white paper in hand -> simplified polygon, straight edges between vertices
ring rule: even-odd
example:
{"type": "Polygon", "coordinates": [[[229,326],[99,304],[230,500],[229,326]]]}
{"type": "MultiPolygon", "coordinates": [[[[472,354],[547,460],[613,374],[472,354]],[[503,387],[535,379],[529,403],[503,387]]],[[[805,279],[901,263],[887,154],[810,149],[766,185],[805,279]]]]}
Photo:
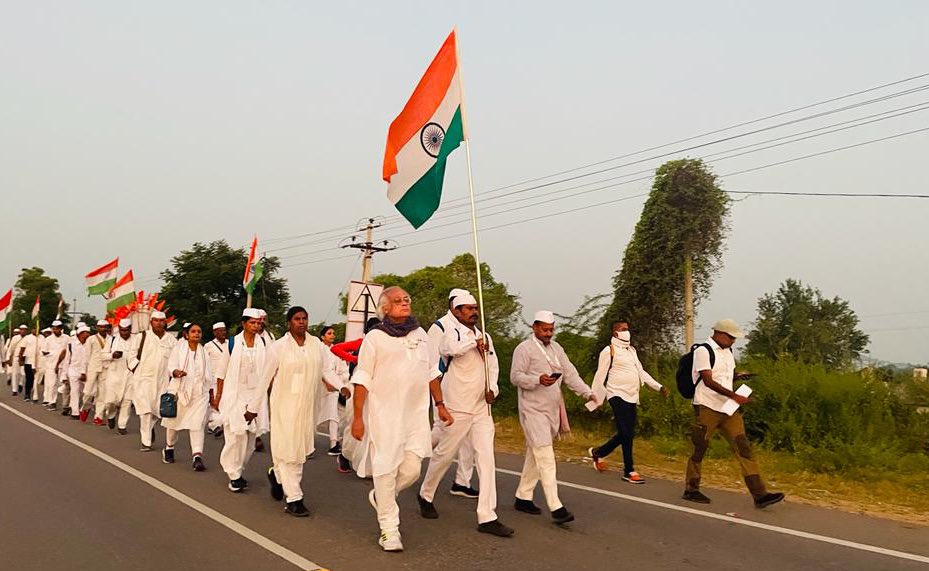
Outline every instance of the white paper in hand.
{"type": "Polygon", "coordinates": [[[599,407],[599,404],[595,401],[589,401],[585,403],[585,408],[589,411],[593,412],[595,410],[599,407]]]}
{"type": "MultiPolygon", "coordinates": [[[[734,399],[728,399],[724,405],[723,404],[722,412],[730,416],[736,412],[740,406],[734,399]]],[[[735,392],[737,394],[744,397],[747,397],[751,395],[752,389],[747,385],[742,384],[735,392]]]]}

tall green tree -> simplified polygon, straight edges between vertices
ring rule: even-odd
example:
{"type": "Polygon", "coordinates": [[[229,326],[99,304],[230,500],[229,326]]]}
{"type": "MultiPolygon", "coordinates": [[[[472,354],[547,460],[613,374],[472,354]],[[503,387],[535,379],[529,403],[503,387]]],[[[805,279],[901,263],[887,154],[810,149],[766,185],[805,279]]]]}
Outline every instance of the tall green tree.
{"type": "MultiPolygon", "coordinates": [[[[457,256],[446,266],[428,266],[402,276],[394,274],[382,274],[375,277],[374,282],[388,286],[399,286],[409,293],[413,301],[413,312],[427,330],[430,323],[448,311],[448,294],[452,288],[460,288],[469,289],[477,298],[477,282],[474,259],[470,253],[457,256]]],[[[498,281],[494,277],[488,264],[482,263],[482,279],[484,296],[485,318],[488,330],[494,339],[513,336],[518,323],[521,306],[516,295],[509,292],[506,284],[498,281]]]]}
{"type": "MultiPolygon", "coordinates": [[[[44,269],[37,267],[23,268],[15,284],[11,321],[13,327],[17,327],[22,323],[34,328],[34,324],[31,320],[31,313],[37,296],[40,296],[40,309],[39,320],[42,327],[49,326],[56,317],[60,295],[59,284],[58,280],[45,274],[44,269]]],[[[67,311],[69,305],[65,303],[62,311],[67,311]]]]}
{"type": "Polygon", "coordinates": [[[758,316],[745,349],[749,355],[763,357],[775,360],[787,358],[810,364],[819,364],[836,369],[848,369],[862,356],[869,342],[869,337],[858,328],[859,319],[846,301],[836,297],[829,299],[824,297],[820,291],[797,280],[787,279],[776,292],[764,295],[758,302],[758,316]]]}
{"type": "Polygon", "coordinates": [[[626,248],[620,269],[613,279],[613,299],[600,321],[595,349],[589,358],[595,360],[598,349],[609,342],[611,322],[620,319],[629,320],[633,332],[635,345],[643,352],[657,353],[674,350],[680,342],[684,318],[684,268],[687,257],[692,259],[695,304],[710,291],[713,277],[721,267],[725,236],[728,229],[729,198],[718,186],[716,177],[701,160],[684,159],[667,162],[657,169],[651,190],[631,240],[626,248]]]}
{"type": "MultiPolygon", "coordinates": [[[[245,248],[234,249],[223,239],[206,244],[197,242],[189,249],[181,252],[171,260],[171,266],[160,274],[165,283],[158,297],[166,300],[172,314],[176,316],[180,322],[196,320],[208,329],[213,322],[224,321],[232,329],[239,323],[242,311],[246,304],[246,293],[242,285],[242,279],[248,255],[245,248]]],[[[279,331],[283,324],[283,317],[289,301],[289,293],[285,279],[277,275],[280,265],[279,258],[267,256],[264,261],[264,275],[258,283],[253,296],[253,306],[265,309],[269,316],[270,327],[279,331]]]]}

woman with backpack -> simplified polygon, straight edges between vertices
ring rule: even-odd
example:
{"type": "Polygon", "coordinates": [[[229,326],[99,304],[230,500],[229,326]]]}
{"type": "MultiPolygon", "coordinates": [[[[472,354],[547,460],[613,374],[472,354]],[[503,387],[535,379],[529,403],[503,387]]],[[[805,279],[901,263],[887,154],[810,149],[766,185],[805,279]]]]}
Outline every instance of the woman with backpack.
{"type": "Polygon", "coordinates": [[[640,386],[646,385],[668,398],[670,392],[645,371],[637,355],[635,348],[630,345],[631,335],[628,322],[619,320],[612,325],[612,336],[610,345],[604,348],[599,355],[598,366],[592,385],[598,408],[606,400],[612,409],[617,433],[605,443],[597,448],[589,448],[588,452],[596,470],[602,472],[606,470],[605,458],[618,446],[622,447],[624,469],[622,479],[632,484],[644,484],[645,480],[635,471],[633,457],[633,441],[635,433],[640,386]]]}

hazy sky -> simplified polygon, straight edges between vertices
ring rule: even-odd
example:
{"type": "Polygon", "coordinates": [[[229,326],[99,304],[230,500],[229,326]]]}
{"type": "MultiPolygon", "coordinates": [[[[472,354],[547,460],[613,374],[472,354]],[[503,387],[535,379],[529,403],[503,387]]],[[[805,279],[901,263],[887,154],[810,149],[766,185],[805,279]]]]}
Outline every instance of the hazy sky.
{"type": "MultiPolygon", "coordinates": [[[[101,313],[102,302],[84,295],[83,274],[118,255],[123,269],[134,268],[138,287],[153,291],[171,256],[195,242],[222,238],[243,246],[256,231],[266,250],[282,257],[294,301],[309,306],[312,320],[336,320],[336,297],[358,264],[335,247],[345,231],[286,241],[273,239],[352,226],[360,217],[394,214],[380,177],[386,131],[451,27],[458,25],[476,185],[479,192],[577,167],[929,71],[929,4],[924,2],[636,3],[492,2],[421,3],[217,2],[0,2],[0,177],[5,231],[0,250],[0,289],[13,284],[21,267],[37,265],[59,279],[67,299],[78,298],[78,308],[101,313]]],[[[872,339],[872,356],[892,361],[929,361],[927,200],[753,197],[734,204],[724,268],[697,315],[701,330],[723,315],[747,323],[754,319],[756,299],[790,276],[850,301],[872,339]]],[[[542,307],[570,314],[585,295],[608,291],[645,198],[633,199],[482,233],[482,251],[497,277],[520,294],[527,314],[542,307]]],[[[722,179],[728,190],[928,193],[929,132],[722,179]]],[[[471,246],[467,235],[422,245],[414,243],[468,231],[464,216],[433,220],[413,236],[399,223],[378,232],[405,246],[375,259],[375,271],[405,272],[425,265],[441,265],[471,246]]],[[[486,203],[527,200],[485,211],[480,223],[486,228],[648,191],[645,180],[531,207],[540,194],[658,166],[667,157],[486,203]]],[[[712,164],[719,175],[929,126],[929,110],[712,164]]],[[[675,156],[697,156],[929,101],[928,90],[843,113],[675,156]]],[[[447,173],[446,201],[467,195],[464,151],[453,154],[447,173]]],[[[929,85],[928,77],[881,91],[877,96],[929,85]]],[[[787,117],[792,118],[866,99],[867,95],[787,117]]],[[[607,167],[649,156],[645,154],[600,166],[607,167]]]]}

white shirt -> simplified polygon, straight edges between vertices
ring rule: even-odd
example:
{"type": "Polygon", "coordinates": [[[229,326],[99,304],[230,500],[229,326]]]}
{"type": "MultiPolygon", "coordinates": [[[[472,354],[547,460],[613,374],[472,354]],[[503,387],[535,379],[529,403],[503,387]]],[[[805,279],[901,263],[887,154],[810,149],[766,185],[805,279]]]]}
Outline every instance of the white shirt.
{"type": "Polygon", "coordinates": [[[17,348],[17,359],[18,359],[20,351],[25,359],[25,364],[35,368],[36,363],[37,349],[36,345],[37,339],[33,333],[29,333],[27,336],[23,337],[17,348]]]}
{"type": "MultiPolygon", "coordinates": [[[[701,370],[711,370],[713,380],[725,388],[732,391],[735,368],[735,361],[731,349],[722,349],[711,337],[707,343],[712,347],[715,355],[715,363],[711,369],[709,351],[704,347],[698,347],[694,352],[694,364],[692,372],[692,378],[696,384],[701,370]]],[[[696,386],[693,404],[705,406],[719,412],[723,412],[723,407],[728,397],[710,389],[701,381],[696,386]]]]}
{"type": "Polygon", "coordinates": [[[69,343],[69,336],[62,334],[57,336],[53,334],[43,341],[41,348],[45,357],[44,364],[47,371],[53,371],[58,368],[59,359],[69,343]]]}
{"type": "Polygon", "coordinates": [[[456,320],[456,325],[452,328],[447,328],[441,339],[440,354],[447,363],[447,370],[442,381],[443,398],[448,410],[472,414],[476,414],[487,410],[485,395],[485,371],[484,358],[487,358],[487,385],[496,397],[499,393],[498,383],[499,367],[491,337],[487,335],[488,350],[483,359],[477,348],[477,340],[484,336],[478,331],[473,331],[456,320]]]}
{"type": "Polygon", "coordinates": [[[614,337],[610,345],[604,348],[599,355],[598,366],[593,382],[594,393],[598,399],[598,404],[617,396],[627,403],[639,404],[640,385],[646,384],[656,391],[660,391],[663,386],[645,371],[637,355],[635,348],[614,337]]]}

